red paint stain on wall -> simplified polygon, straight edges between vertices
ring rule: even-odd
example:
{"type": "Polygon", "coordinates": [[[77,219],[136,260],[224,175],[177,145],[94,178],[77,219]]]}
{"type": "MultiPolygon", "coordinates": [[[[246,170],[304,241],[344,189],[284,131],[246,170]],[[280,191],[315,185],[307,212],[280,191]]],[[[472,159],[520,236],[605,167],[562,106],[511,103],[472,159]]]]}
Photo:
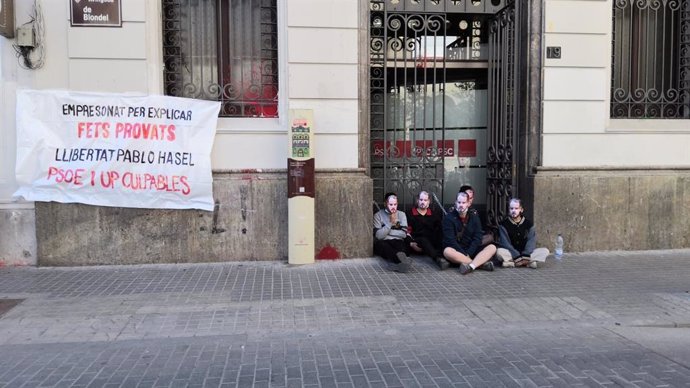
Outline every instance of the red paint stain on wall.
{"type": "Polygon", "coordinates": [[[8,267],[24,267],[29,265],[25,262],[17,261],[9,261],[2,259],[0,259],[0,268],[8,267]]]}
{"type": "Polygon", "coordinates": [[[328,244],[325,246],[317,253],[316,258],[318,260],[331,260],[340,259],[341,255],[337,248],[333,247],[328,244]]]}

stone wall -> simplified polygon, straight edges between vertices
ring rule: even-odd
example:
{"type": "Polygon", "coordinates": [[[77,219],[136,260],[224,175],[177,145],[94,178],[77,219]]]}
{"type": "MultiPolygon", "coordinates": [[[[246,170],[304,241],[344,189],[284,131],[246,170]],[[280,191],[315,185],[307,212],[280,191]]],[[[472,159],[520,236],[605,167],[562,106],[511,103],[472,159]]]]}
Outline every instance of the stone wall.
{"type": "Polygon", "coordinates": [[[690,248],[690,169],[683,168],[675,169],[552,169],[540,168],[534,180],[534,217],[538,227],[539,244],[552,250],[557,233],[563,233],[566,251],[642,250],[690,248]]]}
{"type": "MultiPolygon", "coordinates": [[[[77,204],[36,203],[36,231],[38,250],[38,265],[47,266],[237,261],[254,260],[287,260],[287,188],[285,171],[214,172],[214,197],[217,204],[215,212],[195,210],[165,210],[101,207],[77,204]]],[[[372,183],[362,170],[316,171],[316,258],[346,258],[371,256],[372,252],[372,218],[371,207],[372,183]]]]}
{"type": "Polygon", "coordinates": [[[33,206],[27,206],[5,209],[0,209],[0,267],[5,266],[11,266],[36,265],[37,252],[34,229],[34,223],[35,215],[33,206]]]}

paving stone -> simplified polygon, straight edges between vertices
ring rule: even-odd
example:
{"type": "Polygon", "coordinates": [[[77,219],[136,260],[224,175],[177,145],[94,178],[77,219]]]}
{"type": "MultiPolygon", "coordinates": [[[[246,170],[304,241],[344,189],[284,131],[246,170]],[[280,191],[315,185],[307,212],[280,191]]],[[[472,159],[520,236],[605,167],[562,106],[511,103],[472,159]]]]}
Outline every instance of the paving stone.
{"type": "Polygon", "coordinates": [[[690,328],[690,250],[635,253],[571,254],[561,264],[549,261],[536,271],[498,270],[490,273],[479,271],[463,278],[455,271],[438,271],[430,261],[422,258],[408,275],[386,272],[377,258],[322,262],[296,268],[273,262],[56,268],[0,268],[0,300],[23,300],[0,317],[0,387],[175,386],[235,387],[256,386],[409,387],[528,386],[690,386],[690,360],[664,354],[664,347],[650,348],[610,329],[617,327],[678,327],[677,331],[690,328]],[[645,265],[652,255],[655,266],[645,265]]]}

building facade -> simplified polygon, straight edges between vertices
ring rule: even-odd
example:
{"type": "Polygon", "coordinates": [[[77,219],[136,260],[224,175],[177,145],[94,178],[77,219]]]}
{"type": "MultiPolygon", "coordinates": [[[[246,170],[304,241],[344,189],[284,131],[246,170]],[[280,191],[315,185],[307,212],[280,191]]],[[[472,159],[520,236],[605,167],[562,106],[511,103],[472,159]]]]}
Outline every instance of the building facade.
{"type": "Polygon", "coordinates": [[[73,1],[13,0],[16,27],[30,27],[36,38],[32,47],[15,50],[19,37],[1,37],[0,196],[0,263],[7,265],[78,265],[254,260],[284,260],[287,256],[287,189],[288,109],[312,109],[314,114],[316,175],[316,259],[365,257],[372,254],[371,216],[386,191],[396,191],[407,208],[420,188],[433,192],[440,207],[450,206],[461,183],[474,185],[478,204],[490,225],[503,215],[509,196],[522,197],[529,216],[535,219],[541,244],[550,246],[557,233],[563,234],[569,251],[690,248],[690,1],[663,3],[563,0],[505,2],[496,0],[337,0],[244,1],[120,0],[121,26],[75,25],[73,1]],[[15,198],[16,90],[23,88],[161,94],[219,100],[223,103],[212,153],[215,211],[115,208],[50,202],[28,203],[15,198]]]}

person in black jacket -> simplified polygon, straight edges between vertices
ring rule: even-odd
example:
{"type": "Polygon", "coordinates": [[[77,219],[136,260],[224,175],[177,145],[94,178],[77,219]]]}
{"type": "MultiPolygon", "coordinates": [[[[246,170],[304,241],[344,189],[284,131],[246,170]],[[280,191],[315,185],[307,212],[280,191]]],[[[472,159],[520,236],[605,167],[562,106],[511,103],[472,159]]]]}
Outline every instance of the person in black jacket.
{"type": "Polygon", "coordinates": [[[468,184],[464,184],[460,187],[459,192],[466,192],[468,196],[469,208],[469,212],[473,213],[479,217],[482,227],[483,231],[482,240],[482,245],[487,245],[494,242],[494,234],[490,231],[487,230],[486,219],[480,216],[479,212],[473,205],[473,201],[475,193],[474,188],[468,184]]]}
{"type": "Polygon", "coordinates": [[[446,270],[449,266],[449,262],[443,257],[441,249],[441,218],[440,213],[431,211],[429,193],[425,191],[421,191],[417,197],[416,206],[412,208],[409,220],[409,230],[412,240],[409,247],[415,252],[427,255],[434,260],[441,270],[446,270]]]}
{"type": "Polygon", "coordinates": [[[519,198],[511,198],[509,202],[508,215],[499,225],[499,242],[498,255],[502,260],[502,267],[529,267],[535,269],[537,268],[537,262],[544,262],[549,253],[548,248],[536,248],[536,230],[534,224],[529,220],[523,216],[524,209],[519,198]]]}
{"type": "Polygon", "coordinates": [[[482,230],[481,223],[478,216],[474,213],[469,211],[470,204],[468,200],[468,194],[465,192],[460,192],[457,196],[454,210],[445,216],[442,222],[444,256],[449,262],[460,264],[459,272],[464,275],[473,271],[478,268],[489,271],[493,271],[494,265],[490,260],[496,253],[496,246],[492,244],[481,246],[482,236],[482,230]]]}

